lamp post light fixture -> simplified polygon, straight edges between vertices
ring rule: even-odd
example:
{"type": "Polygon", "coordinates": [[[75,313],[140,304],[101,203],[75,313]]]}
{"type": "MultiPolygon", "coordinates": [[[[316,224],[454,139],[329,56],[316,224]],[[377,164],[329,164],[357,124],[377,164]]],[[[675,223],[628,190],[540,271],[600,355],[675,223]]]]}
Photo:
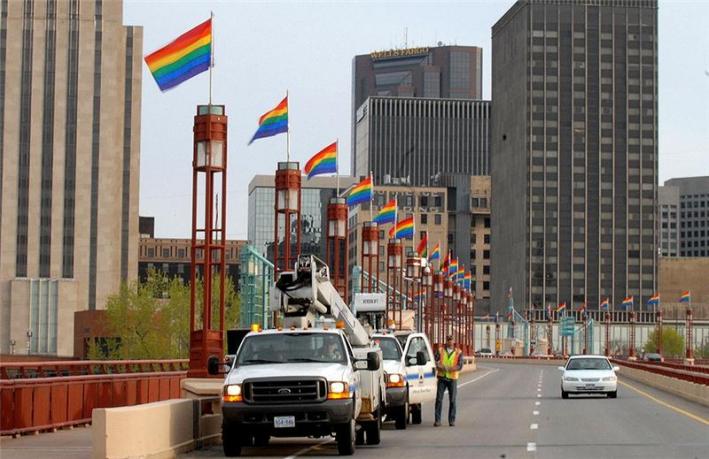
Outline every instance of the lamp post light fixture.
{"type": "Polygon", "coordinates": [[[432,321],[433,301],[432,287],[433,283],[433,273],[428,263],[422,270],[422,289],[426,292],[425,296],[426,300],[423,306],[423,315],[424,331],[426,332],[430,339],[432,339],[432,334],[431,325],[432,321]]]}
{"type": "Polygon", "coordinates": [[[402,259],[403,247],[400,239],[390,239],[387,245],[387,284],[389,287],[387,294],[386,315],[387,324],[391,319],[396,320],[396,312],[399,312],[398,328],[402,327],[403,316],[401,300],[401,295],[403,283],[402,274],[402,259]]]}
{"type": "Polygon", "coordinates": [[[433,309],[433,327],[434,335],[432,338],[433,342],[438,344],[442,343],[441,339],[442,327],[442,307],[444,291],[443,284],[443,275],[440,270],[433,273],[433,294],[432,299],[433,309]]]}

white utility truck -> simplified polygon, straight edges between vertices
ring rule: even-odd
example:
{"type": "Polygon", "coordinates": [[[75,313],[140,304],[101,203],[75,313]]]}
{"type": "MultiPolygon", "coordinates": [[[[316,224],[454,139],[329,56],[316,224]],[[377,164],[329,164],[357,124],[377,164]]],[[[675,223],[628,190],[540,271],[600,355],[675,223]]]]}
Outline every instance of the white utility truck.
{"type": "MultiPolygon", "coordinates": [[[[384,409],[386,385],[381,365],[382,353],[373,344],[369,333],[353,315],[330,281],[328,267],[316,257],[300,255],[294,271],[281,272],[270,294],[271,310],[281,312],[285,320],[282,328],[250,332],[244,338],[225,378],[222,402],[222,435],[225,456],[239,456],[243,446],[265,446],[271,437],[323,436],[334,435],[340,455],[353,455],[357,443],[379,444],[381,421],[384,409]]],[[[209,363],[213,374],[218,367],[217,361],[209,363]]]]}

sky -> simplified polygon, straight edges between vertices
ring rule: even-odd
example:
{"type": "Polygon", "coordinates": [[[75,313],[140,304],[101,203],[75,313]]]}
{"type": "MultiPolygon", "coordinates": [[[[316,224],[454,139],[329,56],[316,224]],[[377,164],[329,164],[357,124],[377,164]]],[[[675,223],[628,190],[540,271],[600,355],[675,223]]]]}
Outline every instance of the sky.
{"type": "MultiPolygon", "coordinates": [[[[312,155],[335,140],[339,140],[340,174],[349,174],[351,124],[351,58],[377,50],[447,44],[482,46],[483,50],[483,97],[490,99],[491,26],[514,4],[514,0],[427,1],[276,1],[124,0],[124,24],[143,26],[143,55],[149,54],[204,20],[213,12],[215,66],[213,70],[212,103],[225,105],[228,117],[227,232],[228,239],[247,239],[248,183],[255,174],[273,174],[277,163],[286,159],[286,135],[280,135],[247,144],[256,129],[259,116],[274,107],[289,92],[291,159],[301,162],[301,168],[312,155]]],[[[709,175],[709,0],[661,0],[659,10],[659,182],[675,177],[709,175]]],[[[156,237],[190,238],[191,216],[191,192],[192,128],[196,105],[208,102],[209,78],[206,72],[162,94],[145,65],[143,66],[140,192],[140,216],[154,216],[156,237]]]]}

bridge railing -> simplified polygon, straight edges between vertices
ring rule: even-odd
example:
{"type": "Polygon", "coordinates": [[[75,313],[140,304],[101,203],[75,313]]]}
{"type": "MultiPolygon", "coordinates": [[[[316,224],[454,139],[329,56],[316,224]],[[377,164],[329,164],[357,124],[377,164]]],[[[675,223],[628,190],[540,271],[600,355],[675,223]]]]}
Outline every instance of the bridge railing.
{"type": "Polygon", "coordinates": [[[684,369],[678,369],[659,364],[655,364],[647,362],[635,362],[618,359],[612,359],[612,362],[620,365],[639,370],[646,371],[664,376],[687,381],[698,384],[709,385],[709,374],[705,373],[702,371],[698,371],[692,366],[687,365],[684,369]]]}
{"type": "Polygon", "coordinates": [[[2,408],[0,415],[0,435],[11,435],[55,429],[68,426],[91,423],[92,410],[96,408],[128,406],[180,397],[180,381],[186,377],[187,360],[171,360],[163,361],[151,360],[147,361],[87,361],[3,363],[0,384],[0,400],[2,408]]]}

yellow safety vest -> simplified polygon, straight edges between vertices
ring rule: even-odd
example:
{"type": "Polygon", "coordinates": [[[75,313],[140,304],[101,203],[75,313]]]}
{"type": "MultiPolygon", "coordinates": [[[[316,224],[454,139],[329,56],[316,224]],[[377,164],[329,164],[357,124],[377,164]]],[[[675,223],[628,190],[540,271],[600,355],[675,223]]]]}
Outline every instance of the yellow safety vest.
{"type": "MultiPolygon", "coordinates": [[[[451,354],[448,354],[445,348],[440,348],[439,351],[440,366],[442,367],[446,366],[450,368],[451,367],[456,367],[459,363],[459,359],[462,353],[461,350],[456,348],[451,354]]],[[[455,370],[449,371],[445,371],[441,370],[438,376],[452,380],[457,380],[459,375],[459,371],[455,370]]]]}

